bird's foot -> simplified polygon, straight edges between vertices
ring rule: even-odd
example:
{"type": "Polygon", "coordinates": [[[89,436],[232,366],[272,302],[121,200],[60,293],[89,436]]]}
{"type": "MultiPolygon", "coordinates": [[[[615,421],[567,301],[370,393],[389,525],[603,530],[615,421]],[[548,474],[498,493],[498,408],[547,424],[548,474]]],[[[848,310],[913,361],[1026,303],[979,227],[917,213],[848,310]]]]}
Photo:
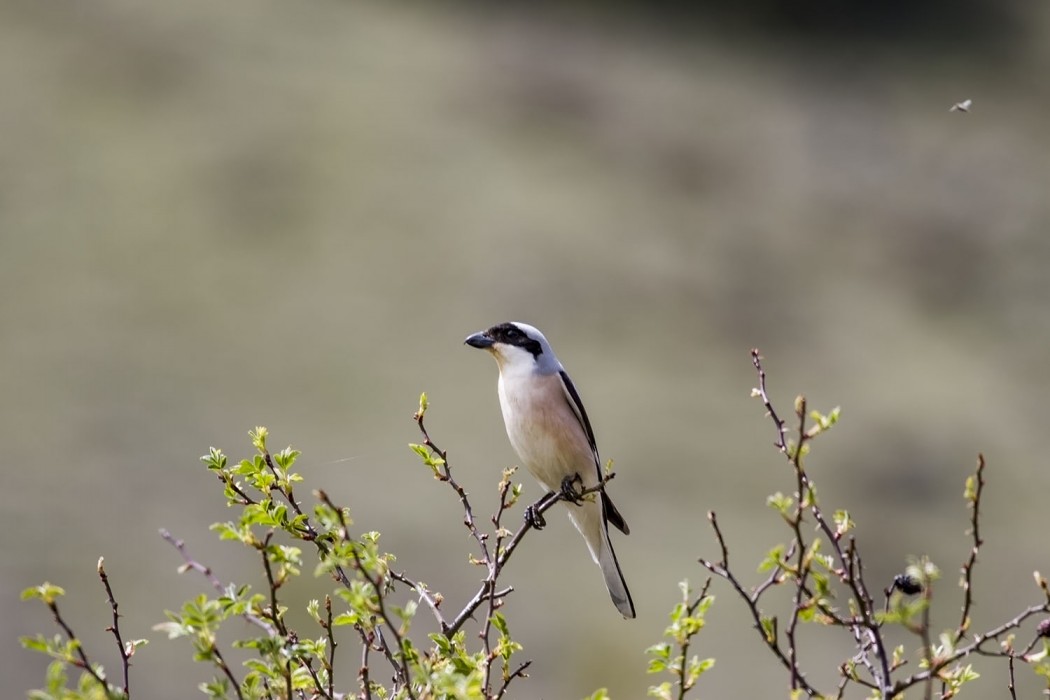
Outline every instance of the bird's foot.
{"type": "Polygon", "coordinates": [[[562,480],[560,494],[563,499],[571,503],[578,505],[580,504],[582,497],[583,484],[582,477],[576,472],[572,477],[567,476],[562,480]]]}
{"type": "Polygon", "coordinates": [[[524,517],[525,522],[531,526],[535,530],[541,530],[547,525],[544,517],[537,507],[529,505],[525,510],[524,517]]]}

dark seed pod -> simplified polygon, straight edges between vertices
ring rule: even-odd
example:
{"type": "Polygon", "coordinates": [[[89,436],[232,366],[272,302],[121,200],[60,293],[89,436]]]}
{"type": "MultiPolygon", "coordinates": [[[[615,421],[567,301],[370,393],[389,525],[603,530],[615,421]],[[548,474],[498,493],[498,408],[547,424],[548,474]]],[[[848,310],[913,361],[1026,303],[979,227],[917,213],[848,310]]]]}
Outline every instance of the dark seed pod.
{"type": "Polygon", "coordinates": [[[922,592],[923,588],[921,582],[916,578],[907,574],[900,574],[894,577],[893,588],[906,595],[914,595],[922,592]]]}

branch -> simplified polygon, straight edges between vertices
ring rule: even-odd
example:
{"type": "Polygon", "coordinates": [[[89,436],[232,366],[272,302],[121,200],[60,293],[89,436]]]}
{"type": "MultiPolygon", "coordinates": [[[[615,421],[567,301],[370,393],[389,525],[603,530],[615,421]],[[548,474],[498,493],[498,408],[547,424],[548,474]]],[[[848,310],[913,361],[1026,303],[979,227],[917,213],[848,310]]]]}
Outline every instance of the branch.
{"type": "Polygon", "coordinates": [[[75,652],[79,660],[71,660],[71,663],[85,670],[102,687],[104,692],[108,698],[109,692],[109,686],[100,672],[96,670],[90,662],[78,638],[70,627],[61,616],[56,601],[47,598],[45,602],[52,613],[56,623],[64,632],[70,642],[76,642],[75,647],[75,652]]]}
{"type": "Polygon", "coordinates": [[[118,604],[115,598],[104,568],[104,559],[100,556],[97,566],[97,572],[104,586],[112,612],[112,624],[105,629],[113,634],[117,644],[121,659],[123,675],[123,694],[130,699],[129,675],[130,654],[122,639],[119,628],[118,604]]]}
{"type": "Polygon", "coordinates": [[[425,407],[421,407],[413,417],[423,437],[423,445],[439,458],[441,463],[439,479],[448,483],[458,496],[464,511],[464,524],[477,542],[481,551],[482,559],[485,563],[489,562],[490,556],[487,544],[487,536],[480,532],[476,524],[471,505],[466,491],[452,476],[451,468],[447,460],[447,452],[439,448],[432,440],[424,424],[425,407]]]}
{"type": "Polygon", "coordinates": [[[525,678],[529,676],[524,671],[531,665],[532,661],[530,660],[522,663],[509,675],[504,680],[499,690],[494,697],[494,700],[501,700],[504,696],[508,687],[513,680],[518,677],[525,678]]]}
{"type": "MultiPolygon", "coordinates": [[[[380,574],[373,576],[362,560],[358,547],[353,545],[350,549],[357,570],[374,591],[379,614],[397,646],[398,654],[394,656],[382,633],[382,628],[375,625],[376,620],[373,616],[372,624],[380,644],[380,649],[385,655],[399,678],[409,698],[415,700],[416,696],[411,681],[411,674],[408,664],[405,641],[387,608],[386,599],[386,587],[380,574]]],[[[317,491],[316,495],[321,499],[323,503],[335,512],[340,524],[340,534],[344,541],[349,541],[349,534],[343,509],[336,506],[324,491],[317,491]]],[[[345,579],[345,574],[340,571],[345,579]]]]}
{"type": "MultiPolygon", "coordinates": [[[[690,645],[691,635],[687,635],[680,646],[681,652],[681,662],[677,667],[676,672],[679,682],[678,700],[685,700],[686,694],[689,689],[687,686],[688,656],[688,652],[690,645]]],[[[687,615],[691,617],[696,611],[707,596],[707,592],[710,586],[712,579],[708,577],[694,602],[687,606],[687,615]]]]}
{"type": "Polygon", "coordinates": [[[213,642],[210,651],[214,656],[217,664],[229,681],[233,688],[239,700],[244,700],[240,685],[236,679],[217,646],[213,642]]]}
{"type": "Polygon", "coordinates": [[[326,621],[325,628],[328,640],[328,674],[327,695],[331,698],[335,698],[334,684],[335,672],[334,668],[335,658],[335,650],[338,645],[334,637],[333,628],[333,622],[332,605],[330,596],[326,595],[325,600],[326,621]]]}
{"type": "MultiPolygon", "coordinates": [[[[775,640],[770,641],[763,630],[765,641],[790,672],[792,687],[810,692],[803,684],[797,660],[795,633],[800,613],[814,598],[806,583],[812,567],[801,527],[803,512],[808,511],[833,550],[838,566],[837,576],[850,590],[857,607],[856,615],[847,621],[832,615],[851,628],[857,641],[866,636],[867,642],[860,642],[859,662],[872,674],[877,689],[885,695],[891,684],[889,656],[875,616],[874,602],[864,582],[859,554],[851,539],[848,551],[842,545],[842,534],[829,524],[817,502],[815,489],[803,465],[806,443],[828,427],[822,418],[820,424],[807,428],[807,409],[805,397],[796,398],[795,410],[798,420],[798,443],[790,446],[786,439],[786,424],[772,405],[766,385],[766,375],[759,350],[755,348],[751,352],[752,363],[758,375],[758,386],[752,390],[752,395],[761,399],[767,414],[773,422],[777,433],[776,448],[788,458],[796,477],[796,508],[792,514],[783,513],[794,535],[795,571],[790,572],[795,579],[796,587],[792,616],[787,629],[788,648],[786,654],[775,640]],[[878,670],[866,660],[869,650],[878,658],[878,670]]],[[[758,622],[757,598],[746,596],[747,602],[758,622]]],[[[715,522],[716,532],[725,553],[725,546],[715,522]]],[[[721,571],[708,568],[724,577],[721,571]]],[[[723,570],[729,574],[727,565],[723,570]]]]}
{"type": "MultiPolygon", "coordinates": [[[[715,512],[710,510],[708,516],[722,552],[722,561],[716,564],[704,559],[698,560],[702,565],[714,574],[727,580],[745,602],[753,619],[755,628],[759,633],[767,647],[788,671],[792,673],[792,662],[780,647],[776,633],[776,618],[772,618],[772,631],[768,633],[763,624],[762,615],[758,607],[758,597],[775,582],[779,584],[781,570],[776,567],[765,585],[760,586],[757,593],[749,594],[729,567],[728,546],[718,524],[715,512]]],[[[797,687],[802,689],[810,697],[821,697],[825,695],[816,690],[803,676],[799,674],[797,687]]]]}
{"type": "MultiPolygon", "coordinates": [[[[216,577],[211,568],[195,560],[188,554],[183,540],[176,538],[167,530],[162,527],[159,531],[160,536],[175,548],[183,559],[184,563],[179,569],[180,574],[188,569],[196,571],[206,578],[216,591],[224,595],[227,591],[227,587],[216,577]]],[[[247,621],[260,627],[271,637],[277,637],[277,630],[263,619],[249,613],[241,615],[247,621]]]]}
{"type": "Polygon", "coordinates": [[[975,475],[967,483],[967,497],[970,502],[971,516],[971,526],[970,533],[973,539],[973,543],[968,560],[964,564],[961,569],[962,577],[960,584],[964,591],[964,600],[960,622],[955,632],[954,643],[958,644],[964,637],[970,626],[970,611],[973,605],[972,588],[972,581],[973,569],[976,563],[979,550],[983,543],[979,528],[979,513],[981,498],[985,483],[983,474],[985,466],[985,460],[983,454],[979,454],[975,475]]]}
{"type": "Polygon", "coordinates": [[[759,385],[753,391],[753,395],[760,397],[766,409],[767,413],[773,421],[777,430],[777,441],[774,443],[778,450],[785,452],[787,451],[786,436],[787,427],[784,421],[780,419],[769,400],[766,388],[766,375],[761,363],[762,358],[758,349],[754,347],[751,351],[752,362],[759,376],[759,385]]]}

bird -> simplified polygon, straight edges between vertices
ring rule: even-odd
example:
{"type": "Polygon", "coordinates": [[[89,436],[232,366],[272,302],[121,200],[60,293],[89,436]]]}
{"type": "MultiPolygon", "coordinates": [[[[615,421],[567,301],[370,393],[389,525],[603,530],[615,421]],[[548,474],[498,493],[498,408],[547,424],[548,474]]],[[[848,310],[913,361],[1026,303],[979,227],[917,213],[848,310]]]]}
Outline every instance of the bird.
{"type": "MultiPolygon", "coordinates": [[[[594,433],[578,391],[544,335],[537,328],[522,322],[504,322],[468,336],[464,344],[488,351],[495,359],[499,368],[498,393],[506,430],[510,443],[524,466],[544,489],[564,494],[570,518],[585,540],[591,555],[600,568],[613,603],[624,618],[636,617],[634,604],[608,534],[610,524],[625,534],[630,532],[628,525],[605,491],[594,433]],[[576,483],[581,490],[598,488],[598,498],[579,498],[572,495],[576,483]]],[[[542,519],[533,523],[542,526],[542,519]]]]}

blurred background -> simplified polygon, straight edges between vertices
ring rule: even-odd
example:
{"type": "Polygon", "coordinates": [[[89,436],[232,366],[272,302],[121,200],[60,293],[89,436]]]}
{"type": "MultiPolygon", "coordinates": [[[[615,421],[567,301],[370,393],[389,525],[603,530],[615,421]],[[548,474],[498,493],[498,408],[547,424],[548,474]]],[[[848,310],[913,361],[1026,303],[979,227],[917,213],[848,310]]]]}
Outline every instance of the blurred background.
{"type": "MultiPolygon", "coordinates": [[[[1050,81],[1050,5],[1017,1],[829,2],[656,3],[552,3],[522,8],[323,0],[307,3],[6,0],[0,7],[0,417],[6,483],[0,493],[0,675],[9,698],[43,684],[46,660],[19,648],[18,635],[55,631],[43,605],[18,602],[21,589],[48,580],[66,586],[65,616],[111,673],[119,668],[94,563],[104,555],[129,638],[149,637],[131,676],[137,698],[191,698],[211,670],[192,663],[186,641],[168,641],[150,627],[206,585],[195,575],[176,576],[179,557],[156,533],[167,527],[224,580],[261,584],[255,560],[207,531],[209,523],[231,517],[217,484],[197,460],[213,444],[238,459],[249,455],[248,429],[268,425],[272,447],[297,446],[307,489],[321,487],[350,508],[360,530],[378,529],[401,567],[444,592],[450,606],[467,599],[478,579],[456,501],[405,446],[419,439],[411,417],[422,390],[432,398],[428,424],[482,514],[492,511],[500,470],[516,462],[502,429],[492,359],[461,344],[467,334],[503,320],[525,320],[544,330],[581,389],[604,455],[617,465],[611,490],[633,533],[614,540],[640,614],[632,623],[618,617],[582,542],[562,516],[526,543],[509,568],[511,630],[535,665],[515,698],[579,698],[605,685],[616,699],[645,696],[645,648],[659,639],[682,578],[704,581],[696,558],[719,556],[704,514],[717,509],[739,573],[750,580],[765,551],[789,537],[764,498],[794,486],[759,403],[748,349],[762,348],[773,400],[785,414],[801,391],[816,409],[843,406],[843,422],[817,443],[809,463],[827,507],[851,510],[873,586],[885,586],[912,556],[929,554],[944,572],[934,625],[953,628],[958,614],[957,571],[969,550],[962,486],[980,451],[988,456],[985,545],[976,574],[975,628],[989,628],[1039,599],[1030,573],[1050,570],[1046,547],[1047,344],[1050,339],[1050,81]],[[948,109],[972,98],[969,114],[948,109]]],[[[786,697],[787,678],[761,645],[728,585],[715,581],[717,600],[695,650],[719,661],[700,686],[703,697],[786,697]]],[[[849,639],[834,631],[805,629],[803,653],[826,688],[849,639]]],[[[1005,696],[1006,669],[977,659],[981,697],[1005,696]]],[[[292,605],[331,588],[307,576],[292,605]]],[[[1021,667],[1017,679],[1034,693],[1032,672],[1021,667]]]]}

